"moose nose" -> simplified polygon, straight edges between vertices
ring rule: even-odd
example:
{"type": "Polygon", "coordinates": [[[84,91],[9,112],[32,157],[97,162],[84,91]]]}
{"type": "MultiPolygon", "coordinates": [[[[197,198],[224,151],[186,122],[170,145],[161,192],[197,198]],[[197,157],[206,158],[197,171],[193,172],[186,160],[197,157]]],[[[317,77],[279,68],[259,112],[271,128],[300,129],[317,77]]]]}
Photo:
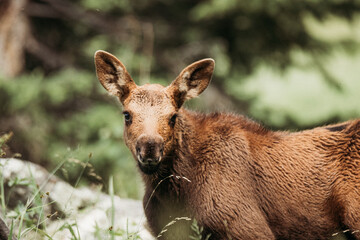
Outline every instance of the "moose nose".
{"type": "Polygon", "coordinates": [[[141,165],[153,166],[157,165],[160,161],[163,154],[163,152],[164,142],[162,137],[158,135],[152,136],[143,134],[137,139],[136,146],[136,153],[138,160],[141,165]]]}

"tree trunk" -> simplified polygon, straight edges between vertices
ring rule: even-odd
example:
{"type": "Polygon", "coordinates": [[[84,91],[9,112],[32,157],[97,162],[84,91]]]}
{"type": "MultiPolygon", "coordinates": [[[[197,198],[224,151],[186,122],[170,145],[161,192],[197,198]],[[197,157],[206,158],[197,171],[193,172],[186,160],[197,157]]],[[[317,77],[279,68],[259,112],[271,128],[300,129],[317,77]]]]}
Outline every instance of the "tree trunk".
{"type": "Polygon", "coordinates": [[[26,40],[27,36],[29,32],[29,27],[26,15],[24,10],[26,6],[28,0],[1,0],[0,3],[0,75],[6,78],[11,78],[16,76],[20,74],[24,67],[24,52],[26,40]]]}

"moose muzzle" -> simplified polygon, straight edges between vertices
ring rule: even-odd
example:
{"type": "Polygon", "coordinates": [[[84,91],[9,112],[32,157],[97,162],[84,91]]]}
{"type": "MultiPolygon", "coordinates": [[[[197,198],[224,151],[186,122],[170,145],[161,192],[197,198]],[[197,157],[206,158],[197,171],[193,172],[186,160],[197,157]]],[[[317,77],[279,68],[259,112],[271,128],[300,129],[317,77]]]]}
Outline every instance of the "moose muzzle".
{"type": "Polygon", "coordinates": [[[146,174],[152,174],[156,172],[158,168],[160,162],[163,155],[164,142],[162,137],[160,135],[156,135],[154,136],[142,134],[137,140],[136,145],[136,155],[140,169],[146,174]]]}

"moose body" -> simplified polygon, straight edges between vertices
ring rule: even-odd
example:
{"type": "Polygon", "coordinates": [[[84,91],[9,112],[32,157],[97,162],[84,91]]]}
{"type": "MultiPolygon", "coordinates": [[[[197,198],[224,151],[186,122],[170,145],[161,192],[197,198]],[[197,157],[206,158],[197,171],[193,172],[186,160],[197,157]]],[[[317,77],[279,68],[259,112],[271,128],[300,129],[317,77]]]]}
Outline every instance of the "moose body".
{"type": "Polygon", "coordinates": [[[214,67],[214,60],[208,59],[196,62],[184,69],[171,85],[164,87],[154,84],[137,86],[119,60],[109,53],[98,51],[95,55],[97,75],[103,86],[112,94],[118,96],[124,107],[125,127],[124,138],[139,166],[145,185],[144,208],[150,229],[156,237],[170,221],[177,220],[158,238],[169,239],[188,239],[190,233],[189,222],[181,217],[194,218],[204,228],[203,239],[210,233],[210,239],[328,239],[333,233],[348,228],[356,239],[360,239],[360,120],[351,121],[337,125],[333,125],[295,133],[269,131],[258,124],[242,116],[221,113],[207,114],[197,113],[181,108],[184,101],[200,94],[209,84],[214,67]]]}

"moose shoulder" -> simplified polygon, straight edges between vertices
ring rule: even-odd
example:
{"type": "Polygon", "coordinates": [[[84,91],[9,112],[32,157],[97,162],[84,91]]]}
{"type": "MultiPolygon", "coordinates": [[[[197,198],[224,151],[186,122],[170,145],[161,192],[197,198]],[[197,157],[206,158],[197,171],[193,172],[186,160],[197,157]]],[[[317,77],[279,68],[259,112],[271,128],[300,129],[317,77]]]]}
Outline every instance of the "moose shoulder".
{"type": "Polygon", "coordinates": [[[196,219],[204,228],[204,237],[211,233],[211,239],[327,239],[334,233],[342,229],[350,229],[355,239],[360,239],[360,120],[355,120],[340,124],[294,133],[270,131],[244,117],[231,114],[200,114],[182,108],[182,103],[202,93],[210,82],[214,68],[214,60],[206,59],[194,63],[185,68],[167,88],[156,84],[136,85],[123,65],[115,56],[103,51],[97,51],[95,55],[96,72],[99,80],[106,90],[118,97],[123,106],[125,122],[124,139],[138,165],[146,187],[144,199],[144,207],[149,226],[156,237],[171,220],[178,219],[175,224],[170,225],[160,238],[165,239],[189,239],[189,222],[180,217],[188,217],[196,219]]]}

